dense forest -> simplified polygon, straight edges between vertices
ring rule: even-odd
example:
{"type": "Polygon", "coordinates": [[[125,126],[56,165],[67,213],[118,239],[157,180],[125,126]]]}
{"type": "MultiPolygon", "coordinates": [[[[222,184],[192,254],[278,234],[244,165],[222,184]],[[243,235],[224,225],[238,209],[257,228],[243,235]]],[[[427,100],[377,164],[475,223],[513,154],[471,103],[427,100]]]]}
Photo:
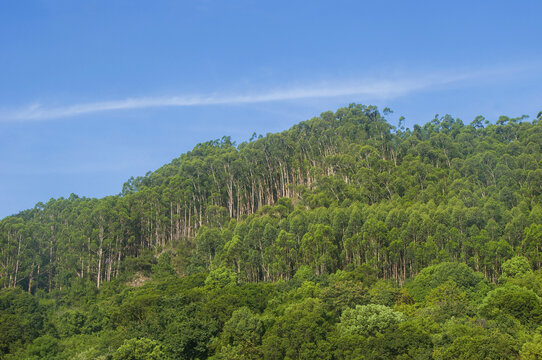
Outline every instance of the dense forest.
{"type": "Polygon", "coordinates": [[[127,181],[118,195],[95,199],[76,196],[54,199],[0,221],[0,359],[391,359],[542,359],[542,111],[535,120],[502,116],[491,122],[478,115],[469,125],[451,116],[437,116],[427,124],[405,128],[403,117],[395,127],[386,120],[391,110],[354,104],[303,122],[279,134],[256,135],[237,146],[229,137],[203,143],[157,170],[127,181]]]}

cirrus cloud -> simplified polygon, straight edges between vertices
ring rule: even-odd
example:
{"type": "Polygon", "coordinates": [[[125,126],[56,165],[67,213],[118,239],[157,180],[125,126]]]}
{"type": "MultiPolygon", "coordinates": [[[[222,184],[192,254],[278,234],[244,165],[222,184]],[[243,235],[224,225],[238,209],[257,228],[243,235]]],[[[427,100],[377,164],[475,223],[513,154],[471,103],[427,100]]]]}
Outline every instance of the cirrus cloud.
{"type": "Polygon", "coordinates": [[[17,110],[0,113],[0,121],[6,122],[13,121],[22,121],[41,120],[72,117],[101,112],[149,108],[230,105],[298,100],[300,99],[361,96],[368,100],[385,100],[405,96],[412,93],[451,85],[475,79],[488,78],[497,74],[504,75],[523,70],[516,68],[502,68],[482,71],[455,73],[448,72],[428,74],[399,78],[337,82],[329,82],[257,92],[235,93],[214,93],[210,94],[145,97],[136,97],[117,100],[92,102],[55,106],[45,105],[37,103],[17,110]]]}

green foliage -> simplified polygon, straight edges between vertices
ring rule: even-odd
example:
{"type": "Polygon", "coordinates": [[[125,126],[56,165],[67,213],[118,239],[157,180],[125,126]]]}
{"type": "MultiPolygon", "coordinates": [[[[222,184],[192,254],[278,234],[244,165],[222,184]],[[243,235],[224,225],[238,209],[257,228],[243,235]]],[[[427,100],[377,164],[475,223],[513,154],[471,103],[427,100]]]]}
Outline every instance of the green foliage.
{"type": "Polygon", "coordinates": [[[392,284],[388,281],[380,280],[371,287],[368,292],[369,296],[369,300],[371,303],[389,306],[389,307],[393,306],[396,302],[398,298],[399,294],[399,289],[392,284]]]}
{"type": "Polygon", "coordinates": [[[113,355],[113,360],[161,360],[166,358],[161,346],[158,342],[145,338],[138,339],[130,339],[125,341],[123,345],[118,348],[113,355]]]}
{"type": "Polygon", "coordinates": [[[520,277],[531,272],[531,267],[528,261],[525,257],[521,256],[516,256],[503,263],[502,268],[502,274],[500,278],[499,277],[499,282],[506,282],[507,280],[520,277]]]}
{"type": "Polygon", "coordinates": [[[523,360],[536,360],[542,358],[542,334],[535,334],[532,340],[525,343],[523,345],[520,352],[520,358],[523,360]]]}
{"type": "Polygon", "coordinates": [[[531,290],[512,285],[508,285],[491,291],[483,301],[480,310],[481,315],[491,319],[495,319],[504,314],[512,316],[525,324],[539,325],[542,324],[542,300],[531,290]]]}
{"type": "Polygon", "coordinates": [[[210,289],[219,289],[233,286],[237,284],[237,275],[226,267],[223,267],[210,271],[205,281],[205,286],[210,289]]]}
{"type": "Polygon", "coordinates": [[[363,305],[369,302],[369,296],[366,288],[360,283],[353,281],[336,281],[327,287],[323,288],[320,293],[320,296],[327,306],[338,315],[347,308],[354,307],[357,305],[363,305]]]}
{"type": "Polygon", "coordinates": [[[490,282],[496,282],[506,261],[515,255],[524,255],[535,270],[541,267],[541,221],[539,203],[542,124],[503,117],[494,125],[477,118],[469,126],[447,114],[410,129],[394,129],[376,107],[352,104],[333,113],[327,112],[279,134],[271,134],[237,146],[227,137],[199,144],[192,150],[152,173],[128,181],[120,195],[97,199],[82,198],[75,195],[50,201],[0,221],[0,241],[4,250],[0,259],[3,271],[0,280],[3,287],[21,286],[31,291],[65,289],[81,279],[100,286],[115,279],[127,280],[140,273],[147,277],[202,272],[225,266],[236,272],[239,281],[289,280],[301,266],[309,266],[317,276],[330,274],[349,267],[370,266],[378,278],[404,282],[426,267],[441,262],[462,262],[485,275],[490,282]]]}
{"type": "Polygon", "coordinates": [[[522,244],[526,254],[528,254],[534,267],[538,269],[541,267],[542,261],[542,224],[536,224],[534,223],[524,230],[525,235],[522,244]]]}
{"type": "Polygon", "coordinates": [[[168,354],[173,358],[191,358],[189,359],[206,358],[208,355],[208,347],[212,339],[218,333],[218,322],[215,317],[211,314],[198,302],[192,302],[179,309],[175,307],[170,308],[164,315],[167,317],[163,319],[165,327],[160,334],[163,338],[163,342],[168,354]]]}
{"type": "Polygon", "coordinates": [[[367,358],[372,359],[430,359],[433,348],[431,333],[424,323],[420,321],[405,321],[396,326],[388,328],[384,333],[380,333],[376,337],[370,338],[368,346],[368,354],[367,358]]]}
{"type": "Polygon", "coordinates": [[[298,284],[299,285],[303,284],[306,281],[310,281],[315,279],[314,273],[310,267],[306,265],[301,265],[295,274],[293,278],[294,283],[298,284]]]}
{"type": "Polygon", "coordinates": [[[417,302],[424,301],[427,295],[434,289],[450,280],[454,282],[459,289],[465,291],[472,296],[475,292],[486,289],[486,282],[483,274],[474,271],[466,265],[462,263],[457,263],[445,262],[425,268],[411,281],[406,285],[409,291],[417,302]]]}
{"type": "Polygon", "coordinates": [[[41,334],[44,328],[44,316],[45,308],[40,305],[36,298],[28,294],[17,288],[13,289],[4,289],[0,291],[0,355],[14,350],[13,349],[33,340],[41,334]]]}
{"type": "Polygon", "coordinates": [[[308,298],[301,302],[293,304],[287,307],[282,315],[277,318],[274,324],[266,333],[263,339],[262,350],[265,358],[271,359],[290,358],[300,358],[304,359],[317,358],[330,358],[326,351],[326,347],[320,343],[325,341],[326,333],[330,331],[331,325],[328,320],[324,307],[320,299],[308,298]]]}
{"type": "Polygon", "coordinates": [[[59,335],[63,337],[67,337],[79,334],[84,331],[87,318],[86,313],[76,310],[66,310],[66,311],[57,315],[56,329],[59,335]]]}
{"type": "Polygon", "coordinates": [[[171,253],[165,252],[159,256],[156,264],[152,266],[152,270],[153,276],[158,278],[171,276],[175,274],[175,270],[172,264],[172,258],[171,253]]]}
{"type": "Polygon", "coordinates": [[[404,314],[395,311],[388,306],[375,304],[370,304],[368,305],[359,305],[352,309],[347,309],[342,313],[338,327],[339,331],[344,333],[355,334],[366,336],[374,336],[379,333],[383,332],[387,329],[404,321],[404,314]]]}
{"type": "Polygon", "coordinates": [[[56,359],[59,351],[58,340],[50,335],[45,335],[35,339],[32,344],[28,347],[26,351],[26,355],[28,359],[37,360],[52,360],[56,359]]]}
{"type": "Polygon", "coordinates": [[[375,107],[353,104],[297,124],[283,133],[257,137],[237,146],[227,137],[203,143],[158,170],[128,181],[119,195],[96,199],[77,197],[54,199],[0,221],[0,358],[110,359],[114,358],[249,359],[315,358],[362,359],[537,358],[540,339],[542,282],[542,122],[502,117],[494,124],[479,116],[469,125],[448,115],[411,128],[394,128],[375,107]]]}
{"type": "Polygon", "coordinates": [[[217,354],[214,358],[224,358],[255,359],[262,358],[258,348],[264,331],[262,322],[246,307],[243,307],[238,310],[234,311],[231,318],[225,324],[222,332],[217,342],[217,354]]]}
{"type": "Polygon", "coordinates": [[[433,357],[438,360],[453,359],[495,360],[506,359],[513,359],[518,357],[517,343],[512,336],[493,331],[488,333],[456,337],[449,346],[435,350],[433,357]]]}
{"type": "Polygon", "coordinates": [[[460,317],[468,313],[469,303],[466,293],[459,288],[453,280],[448,280],[447,282],[432,290],[428,295],[426,299],[429,312],[439,320],[444,320],[453,317],[460,317]]]}

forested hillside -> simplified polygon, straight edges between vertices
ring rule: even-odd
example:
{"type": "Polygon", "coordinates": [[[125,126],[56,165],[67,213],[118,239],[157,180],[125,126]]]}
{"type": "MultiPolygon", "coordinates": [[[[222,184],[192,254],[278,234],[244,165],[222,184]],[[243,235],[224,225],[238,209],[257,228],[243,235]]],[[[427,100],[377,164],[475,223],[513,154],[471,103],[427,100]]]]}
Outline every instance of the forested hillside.
{"type": "Polygon", "coordinates": [[[0,220],[0,358],[117,359],[212,358],[219,359],[282,358],[373,359],[542,358],[542,128],[542,113],[535,119],[501,117],[490,122],[479,116],[468,124],[447,115],[409,129],[393,125],[373,106],[352,105],[300,123],[281,133],[254,137],[236,146],[229,137],[200,144],[162,168],[126,182],[120,194],[100,199],[77,197],[54,199],[0,220]]]}

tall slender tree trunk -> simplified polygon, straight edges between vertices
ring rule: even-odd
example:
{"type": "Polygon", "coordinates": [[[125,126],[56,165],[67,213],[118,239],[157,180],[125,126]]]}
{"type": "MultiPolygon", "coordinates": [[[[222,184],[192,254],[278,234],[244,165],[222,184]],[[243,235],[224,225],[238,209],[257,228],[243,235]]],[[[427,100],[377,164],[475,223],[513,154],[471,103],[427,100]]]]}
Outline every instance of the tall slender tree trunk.
{"type": "Polygon", "coordinates": [[[33,277],[34,272],[34,268],[35,264],[33,263],[31,267],[31,271],[29,275],[28,287],[28,291],[29,295],[31,293],[33,277]]]}
{"type": "Polygon", "coordinates": [[[100,225],[99,234],[99,240],[98,257],[98,261],[97,282],[97,286],[98,290],[100,288],[101,276],[102,258],[103,254],[103,250],[104,230],[103,225],[100,225]]]}
{"type": "Polygon", "coordinates": [[[49,284],[48,288],[49,294],[52,290],[52,286],[53,268],[53,254],[54,234],[54,226],[51,226],[51,233],[50,244],[49,263],[49,275],[49,284]]]}
{"type": "Polygon", "coordinates": [[[22,237],[21,235],[18,235],[18,248],[17,252],[16,263],[14,279],[14,284],[13,282],[14,287],[16,286],[17,282],[18,271],[19,265],[19,260],[20,252],[22,237]]]}

